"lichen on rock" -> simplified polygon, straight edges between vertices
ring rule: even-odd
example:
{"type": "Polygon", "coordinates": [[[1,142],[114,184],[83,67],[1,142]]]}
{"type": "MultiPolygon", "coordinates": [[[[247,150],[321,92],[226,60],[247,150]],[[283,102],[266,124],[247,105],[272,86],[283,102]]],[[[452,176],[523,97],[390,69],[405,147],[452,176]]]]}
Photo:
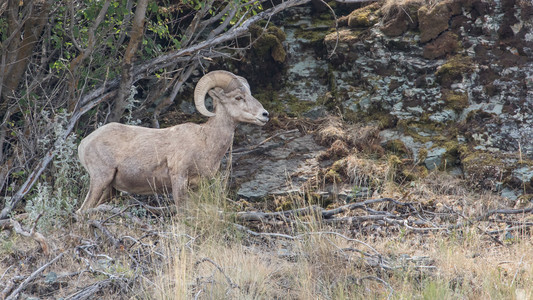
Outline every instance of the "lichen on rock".
{"type": "MultiPolygon", "coordinates": [[[[283,27],[288,39],[283,43],[288,53],[286,63],[284,87],[276,91],[275,101],[286,103],[275,107],[283,111],[320,111],[322,116],[328,112],[341,115],[344,121],[374,125],[382,141],[372,150],[363,150],[350,139],[348,127],[342,125],[342,133],[318,142],[325,147],[324,161],[340,159],[347,152],[378,156],[382,159],[394,154],[394,175],[409,180],[423,175],[422,169],[450,170],[453,174],[466,176],[473,186],[519,195],[531,186],[527,159],[533,159],[533,34],[533,4],[525,1],[446,0],[435,2],[412,0],[408,1],[388,1],[364,6],[340,17],[338,32],[321,16],[308,9],[296,8],[294,21],[283,27]],[[518,163],[517,153],[521,153],[523,164],[518,163]]],[[[346,180],[345,168],[335,168],[328,178],[346,180]]]]}

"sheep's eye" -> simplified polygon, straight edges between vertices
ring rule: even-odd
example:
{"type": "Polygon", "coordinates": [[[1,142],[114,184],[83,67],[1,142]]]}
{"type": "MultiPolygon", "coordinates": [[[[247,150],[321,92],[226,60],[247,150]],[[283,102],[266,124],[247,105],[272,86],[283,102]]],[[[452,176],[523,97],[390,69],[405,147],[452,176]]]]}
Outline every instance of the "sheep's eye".
{"type": "Polygon", "coordinates": [[[241,96],[236,96],[236,98],[235,99],[239,101],[243,100],[243,97],[241,96]]]}

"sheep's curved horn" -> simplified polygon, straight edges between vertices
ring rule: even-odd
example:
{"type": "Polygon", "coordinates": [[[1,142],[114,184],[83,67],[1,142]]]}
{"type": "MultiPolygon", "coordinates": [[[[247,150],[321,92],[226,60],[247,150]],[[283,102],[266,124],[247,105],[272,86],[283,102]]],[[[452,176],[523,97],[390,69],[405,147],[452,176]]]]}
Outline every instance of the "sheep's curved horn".
{"type": "Polygon", "coordinates": [[[215,116],[215,114],[209,111],[205,106],[205,96],[207,92],[211,89],[215,87],[220,87],[224,89],[227,87],[232,80],[237,79],[235,75],[229,72],[220,70],[218,71],[213,71],[203,76],[198,82],[195,89],[194,94],[194,100],[196,108],[202,115],[209,117],[215,116]]]}

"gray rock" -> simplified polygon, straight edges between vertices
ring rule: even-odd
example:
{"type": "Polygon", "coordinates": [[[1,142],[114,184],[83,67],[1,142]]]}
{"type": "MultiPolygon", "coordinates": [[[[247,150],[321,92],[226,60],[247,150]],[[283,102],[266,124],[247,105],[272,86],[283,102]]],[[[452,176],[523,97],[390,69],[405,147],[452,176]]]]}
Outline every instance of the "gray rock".
{"type": "Polygon", "coordinates": [[[270,195],[284,195],[303,192],[303,184],[311,177],[315,175],[319,164],[316,158],[324,148],[316,143],[310,134],[303,135],[298,131],[294,131],[283,135],[279,135],[276,139],[264,144],[262,153],[260,158],[256,155],[234,155],[233,159],[232,176],[234,180],[242,182],[237,189],[237,196],[251,200],[264,198],[270,195]]]}
{"type": "Polygon", "coordinates": [[[426,158],[424,161],[424,163],[427,169],[432,170],[441,166],[443,158],[443,156],[446,152],[446,149],[437,147],[436,147],[429,150],[426,158]]]}
{"type": "Polygon", "coordinates": [[[515,200],[519,198],[517,197],[521,194],[516,191],[508,188],[505,188],[501,191],[500,195],[503,197],[507,198],[511,200],[515,200]]]}

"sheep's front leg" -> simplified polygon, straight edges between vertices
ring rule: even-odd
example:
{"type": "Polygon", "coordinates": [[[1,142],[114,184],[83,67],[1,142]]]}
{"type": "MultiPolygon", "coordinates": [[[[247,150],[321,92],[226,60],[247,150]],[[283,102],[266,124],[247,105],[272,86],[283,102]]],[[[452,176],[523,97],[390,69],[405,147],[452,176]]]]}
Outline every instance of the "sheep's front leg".
{"type": "Polygon", "coordinates": [[[171,177],[172,183],[172,194],[178,211],[183,207],[187,192],[188,180],[187,176],[185,174],[181,174],[179,175],[175,175],[171,177]]]}

